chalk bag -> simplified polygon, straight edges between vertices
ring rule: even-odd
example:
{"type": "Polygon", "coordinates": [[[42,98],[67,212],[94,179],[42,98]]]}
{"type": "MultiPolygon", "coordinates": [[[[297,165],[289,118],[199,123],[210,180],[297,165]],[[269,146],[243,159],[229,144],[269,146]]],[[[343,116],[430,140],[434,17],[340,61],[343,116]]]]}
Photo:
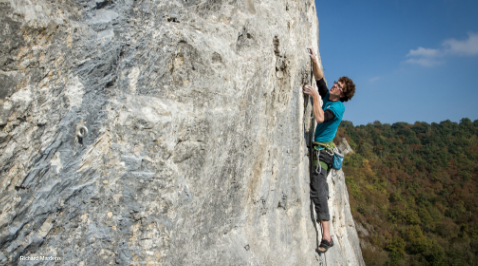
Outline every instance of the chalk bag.
{"type": "Polygon", "coordinates": [[[343,162],[344,156],[341,151],[341,150],[336,147],[333,149],[334,153],[333,159],[333,163],[332,167],[337,170],[340,170],[342,166],[343,162]]]}

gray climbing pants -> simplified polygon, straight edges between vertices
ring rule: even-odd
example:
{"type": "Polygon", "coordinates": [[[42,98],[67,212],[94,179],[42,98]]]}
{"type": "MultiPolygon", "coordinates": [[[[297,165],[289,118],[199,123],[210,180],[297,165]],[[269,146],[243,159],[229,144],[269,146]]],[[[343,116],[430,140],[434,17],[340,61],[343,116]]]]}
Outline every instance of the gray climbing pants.
{"type": "MultiPolygon", "coordinates": [[[[319,222],[320,220],[329,221],[330,217],[328,205],[329,188],[327,182],[327,170],[322,167],[316,168],[314,165],[312,173],[310,183],[310,197],[314,204],[317,215],[317,221],[319,222]]],[[[332,158],[333,157],[325,152],[321,152],[319,157],[321,161],[325,162],[329,166],[332,158]]]]}

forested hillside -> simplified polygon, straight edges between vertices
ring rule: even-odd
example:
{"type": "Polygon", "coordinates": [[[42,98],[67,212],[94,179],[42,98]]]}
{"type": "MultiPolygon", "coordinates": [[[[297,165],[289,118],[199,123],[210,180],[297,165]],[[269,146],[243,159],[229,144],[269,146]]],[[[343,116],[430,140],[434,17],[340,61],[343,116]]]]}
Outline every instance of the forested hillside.
{"type": "Polygon", "coordinates": [[[345,137],[355,152],[346,156],[343,168],[350,197],[351,208],[355,221],[364,227],[358,226],[365,261],[368,266],[377,265],[478,265],[478,120],[472,121],[464,117],[459,123],[447,121],[429,124],[424,122],[383,124],[377,121],[372,124],[356,126],[346,120],[342,122],[338,132],[336,142],[345,137]]]}

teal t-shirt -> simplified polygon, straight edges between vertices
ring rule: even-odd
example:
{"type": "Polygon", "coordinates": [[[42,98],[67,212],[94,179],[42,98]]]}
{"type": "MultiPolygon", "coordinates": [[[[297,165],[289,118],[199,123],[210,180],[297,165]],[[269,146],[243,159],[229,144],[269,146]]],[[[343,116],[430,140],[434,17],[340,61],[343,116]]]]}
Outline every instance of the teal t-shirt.
{"type": "Polygon", "coordinates": [[[322,108],[324,112],[329,109],[335,114],[335,118],[329,121],[318,124],[316,128],[315,133],[314,142],[328,142],[333,140],[336,134],[339,125],[343,117],[345,109],[343,102],[339,101],[333,102],[329,101],[329,97],[330,95],[328,91],[326,95],[323,99],[323,104],[322,108]]]}

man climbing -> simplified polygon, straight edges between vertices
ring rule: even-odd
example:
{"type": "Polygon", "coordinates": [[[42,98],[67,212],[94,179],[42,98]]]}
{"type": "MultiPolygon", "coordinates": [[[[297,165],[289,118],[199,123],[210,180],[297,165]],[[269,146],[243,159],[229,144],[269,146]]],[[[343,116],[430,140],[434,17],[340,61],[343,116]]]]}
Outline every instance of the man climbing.
{"type": "Polygon", "coordinates": [[[316,221],[321,223],[323,229],[322,240],[316,252],[325,253],[333,244],[329,226],[330,216],[327,202],[329,189],[328,190],[327,177],[328,171],[331,167],[333,159],[333,154],[332,150],[335,146],[333,140],[343,116],[345,109],[343,102],[350,100],[355,95],[355,85],[352,80],[347,77],[341,77],[333,85],[329,91],[323,78],[324,75],[318,64],[314,50],[309,48],[313,69],[314,76],[316,80],[318,91],[311,86],[306,84],[303,89],[305,93],[311,96],[313,100],[313,112],[317,123],[314,138],[314,170],[311,176],[310,187],[310,195],[311,199],[314,203],[316,212],[318,217],[316,221]],[[323,100],[323,106],[320,105],[320,96],[323,100]]]}

